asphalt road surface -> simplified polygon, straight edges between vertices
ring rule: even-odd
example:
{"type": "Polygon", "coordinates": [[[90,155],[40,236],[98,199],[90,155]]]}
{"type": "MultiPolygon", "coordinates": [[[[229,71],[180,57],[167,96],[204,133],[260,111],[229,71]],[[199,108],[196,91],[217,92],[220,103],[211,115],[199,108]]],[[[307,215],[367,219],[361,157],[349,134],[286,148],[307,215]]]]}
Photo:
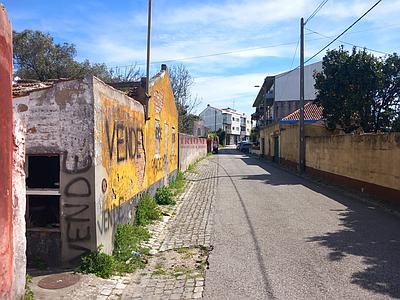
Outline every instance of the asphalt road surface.
{"type": "Polygon", "coordinates": [[[218,165],[218,189],[215,204],[214,227],[214,248],[209,257],[209,268],[206,275],[205,298],[210,299],[383,299],[400,298],[400,219],[378,208],[342,194],[332,189],[318,185],[275,167],[272,163],[261,162],[257,159],[246,156],[235,150],[224,150],[210,160],[218,165]]]}

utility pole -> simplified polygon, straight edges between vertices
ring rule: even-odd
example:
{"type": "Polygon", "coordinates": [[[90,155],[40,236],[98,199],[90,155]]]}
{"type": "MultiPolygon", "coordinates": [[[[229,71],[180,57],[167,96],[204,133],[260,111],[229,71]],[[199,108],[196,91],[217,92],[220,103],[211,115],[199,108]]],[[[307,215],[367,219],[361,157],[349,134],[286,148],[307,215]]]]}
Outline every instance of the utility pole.
{"type": "Polygon", "coordinates": [[[147,42],[147,52],[146,73],[146,87],[145,91],[146,97],[146,121],[148,118],[149,103],[150,97],[149,91],[150,71],[150,56],[151,36],[151,28],[152,8],[152,0],[149,0],[148,5],[148,21],[147,42]]]}
{"type": "Polygon", "coordinates": [[[305,169],[305,145],[304,112],[304,20],[305,19],[301,18],[300,25],[300,107],[299,130],[299,173],[303,173],[305,169]]]}

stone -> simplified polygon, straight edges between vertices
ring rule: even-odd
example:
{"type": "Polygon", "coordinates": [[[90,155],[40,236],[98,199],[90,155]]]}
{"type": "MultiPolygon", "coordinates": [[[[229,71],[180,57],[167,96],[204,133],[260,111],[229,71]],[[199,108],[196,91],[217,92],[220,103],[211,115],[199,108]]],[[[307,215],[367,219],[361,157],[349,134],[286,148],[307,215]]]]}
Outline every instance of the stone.
{"type": "Polygon", "coordinates": [[[110,289],[103,289],[100,294],[106,296],[110,296],[112,292],[112,290],[110,289]]]}
{"type": "Polygon", "coordinates": [[[120,283],[119,283],[114,287],[117,289],[121,290],[126,288],[126,284],[120,283]]]}
{"type": "Polygon", "coordinates": [[[202,293],[200,292],[196,293],[194,293],[192,297],[194,299],[202,298],[202,293]]]}

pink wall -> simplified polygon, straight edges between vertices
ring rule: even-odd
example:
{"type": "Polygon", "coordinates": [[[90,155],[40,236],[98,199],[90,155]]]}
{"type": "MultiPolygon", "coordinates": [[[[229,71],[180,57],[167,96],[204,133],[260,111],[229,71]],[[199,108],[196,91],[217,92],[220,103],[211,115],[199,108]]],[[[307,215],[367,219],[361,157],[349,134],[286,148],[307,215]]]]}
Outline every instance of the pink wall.
{"type": "Polygon", "coordinates": [[[12,213],[12,160],[13,150],[12,133],[13,129],[12,108],[12,94],[11,90],[12,86],[12,35],[11,26],[4,8],[0,6],[0,121],[0,216],[0,299],[12,299],[13,264],[12,213]]]}
{"type": "Polygon", "coordinates": [[[187,169],[189,165],[193,163],[197,160],[207,155],[207,138],[201,138],[179,133],[179,169],[183,171],[187,169]]]}

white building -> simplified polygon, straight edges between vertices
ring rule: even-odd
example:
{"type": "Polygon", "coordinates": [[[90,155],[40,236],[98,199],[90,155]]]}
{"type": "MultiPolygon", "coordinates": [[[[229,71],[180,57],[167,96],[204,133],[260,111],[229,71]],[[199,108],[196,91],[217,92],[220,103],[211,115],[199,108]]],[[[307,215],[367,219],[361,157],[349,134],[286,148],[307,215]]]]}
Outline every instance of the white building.
{"type": "MultiPolygon", "coordinates": [[[[299,68],[273,76],[267,76],[252,106],[256,108],[256,111],[253,115],[253,119],[258,121],[258,126],[264,126],[271,122],[275,122],[286,116],[299,108],[300,98],[300,72],[299,68]]],[[[313,76],[315,72],[322,72],[322,62],[317,62],[304,67],[304,94],[305,103],[314,101],[316,97],[316,91],[314,86],[315,81],[313,76]]]]}
{"type": "Polygon", "coordinates": [[[249,139],[250,134],[252,127],[251,116],[233,109],[229,108],[221,109],[217,108],[207,105],[207,108],[202,111],[199,116],[204,122],[204,126],[209,128],[215,132],[221,129],[226,132],[226,139],[225,143],[228,145],[236,144],[240,141],[249,139]]]}

